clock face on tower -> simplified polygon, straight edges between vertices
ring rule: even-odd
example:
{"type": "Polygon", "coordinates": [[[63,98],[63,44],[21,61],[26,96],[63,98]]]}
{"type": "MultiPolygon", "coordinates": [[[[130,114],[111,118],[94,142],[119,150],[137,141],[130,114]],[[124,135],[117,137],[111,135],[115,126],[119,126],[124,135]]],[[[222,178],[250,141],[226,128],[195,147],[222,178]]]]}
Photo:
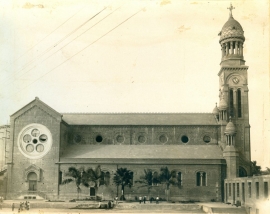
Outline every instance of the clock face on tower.
{"type": "Polygon", "coordinates": [[[234,84],[238,84],[239,83],[239,79],[236,77],[235,76],[232,80],[234,84]]]}
{"type": "Polygon", "coordinates": [[[43,125],[39,124],[30,124],[22,129],[18,136],[18,147],[21,153],[26,157],[30,159],[37,159],[41,158],[47,154],[50,150],[52,145],[52,137],[51,133],[47,127],[43,125]]]}

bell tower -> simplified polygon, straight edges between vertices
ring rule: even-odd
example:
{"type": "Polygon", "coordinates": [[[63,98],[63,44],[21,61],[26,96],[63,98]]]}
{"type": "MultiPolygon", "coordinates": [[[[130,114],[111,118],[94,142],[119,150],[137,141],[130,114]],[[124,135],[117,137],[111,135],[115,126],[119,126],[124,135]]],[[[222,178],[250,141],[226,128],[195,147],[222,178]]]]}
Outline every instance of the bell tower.
{"type": "Polygon", "coordinates": [[[218,108],[221,114],[226,114],[219,122],[221,126],[221,135],[223,135],[221,139],[221,144],[224,149],[226,146],[226,139],[224,135],[225,128],[224,119],[228,124],[228,119],[231,118],[231,120],[235,126],[237,134],[235,137],[235,147],[239,153],[239,175],[248,175],[250,172],[250,135],[249,114],[248,91],[248,78],[247,74],[248,66],[245,65],[244,54],[244,44],[245,40],[243,28],[238,21],[233,18],[232,10],[235,9],[231,4],[229,8],[229,18],[222,28],[219,34],[220,38],[219,42],[221,46],[221,57],[220,70],[218,74],[219,78],[219,89],[220,105],[218,108]]]}

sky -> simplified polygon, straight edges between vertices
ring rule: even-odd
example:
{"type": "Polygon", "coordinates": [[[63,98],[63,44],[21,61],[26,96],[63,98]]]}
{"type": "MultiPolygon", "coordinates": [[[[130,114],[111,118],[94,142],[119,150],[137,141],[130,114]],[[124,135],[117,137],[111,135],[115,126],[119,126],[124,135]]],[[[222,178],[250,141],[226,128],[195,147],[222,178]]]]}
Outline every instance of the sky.
{"type": "Polygon", "coordinates": [[[262,167],[270,166],[270,154],[269,94],[269,0],[203,1],[175,0],[132,0],[105,0],[101,1],[87,0],[19,0],[7,1],[1,0],[0,18],[0,70],[0,125],[9,124],[9,116],[37,97],[60,113],[69,112],[211,112],[219,100],[218,94],[219,86],[218,74],[220,67],[221,54],[218,34],[229,17],[230,2],[234,5],[233,16],[243,27],[245,36],[244,57],[248,67],[249,107],[250,115],[252,160],[256,160],[262,167]]]}

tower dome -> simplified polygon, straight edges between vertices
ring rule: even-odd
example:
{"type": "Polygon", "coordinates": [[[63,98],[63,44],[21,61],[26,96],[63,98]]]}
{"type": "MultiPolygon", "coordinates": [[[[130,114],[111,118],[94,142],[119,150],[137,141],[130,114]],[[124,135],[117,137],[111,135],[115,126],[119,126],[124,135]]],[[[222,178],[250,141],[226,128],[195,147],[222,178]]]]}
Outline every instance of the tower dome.
{"type": "Polygon", "coordinates": [[[225,130],[225,134],[230,135],[234,135],[236,133],[236,129],[234,124],[233,123],[232,121],[231,123],[231,119],[230,121],[227,125],[225,130]]]}
{"type": "Polygon", "coordinates": [[[212,112],[213,115],[219,115],[219,109],[217,107],[217,102],[216,105],[212,112]]]}
{"type": "Polygon", "coordinates": [[[234,40],[235,38],[239,39],[244,42],[245,41],[244,32],[242,27],[239,22],[235,20],[231,15],[228,20],[224,25],[219,35],[220,35],[220,43],[225,40],[234,40]]]}
{"type": "Polygon", "coordinates": [[[230,12],[229,18],[225,24],[223,25],[222,29],[219,34],[220,38],[219,42],[221,46],[222,58],[222,62],[225,61],[229,60],[233,61],[238,60],[240,65],[244,64],[243,55],[243,45],[245,40],[244,33],[243,29],[239,22],[234,19],[232,14],[232,10],[235,9],[232,5],[228,8],[230,12]]]}
{"type": "Polygon", "coordinates": [[[225,101],[223,97],[220,101],[218,109],[221,110],[227,110],[228,106],[226,101],[225,101]]]}

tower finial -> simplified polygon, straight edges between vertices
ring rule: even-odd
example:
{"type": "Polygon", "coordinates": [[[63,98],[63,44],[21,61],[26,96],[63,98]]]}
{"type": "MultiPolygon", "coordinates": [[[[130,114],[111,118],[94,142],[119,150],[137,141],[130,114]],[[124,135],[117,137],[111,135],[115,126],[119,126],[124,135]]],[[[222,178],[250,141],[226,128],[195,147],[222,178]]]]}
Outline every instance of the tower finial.
{"type": "Polygon", "coordinates": [[[230,7],[226,8],[230,10],[230,17],[234,17],[232,15],[232,10],[236,8],[232,6],[232,2],[230,5],[230,7]]]}

